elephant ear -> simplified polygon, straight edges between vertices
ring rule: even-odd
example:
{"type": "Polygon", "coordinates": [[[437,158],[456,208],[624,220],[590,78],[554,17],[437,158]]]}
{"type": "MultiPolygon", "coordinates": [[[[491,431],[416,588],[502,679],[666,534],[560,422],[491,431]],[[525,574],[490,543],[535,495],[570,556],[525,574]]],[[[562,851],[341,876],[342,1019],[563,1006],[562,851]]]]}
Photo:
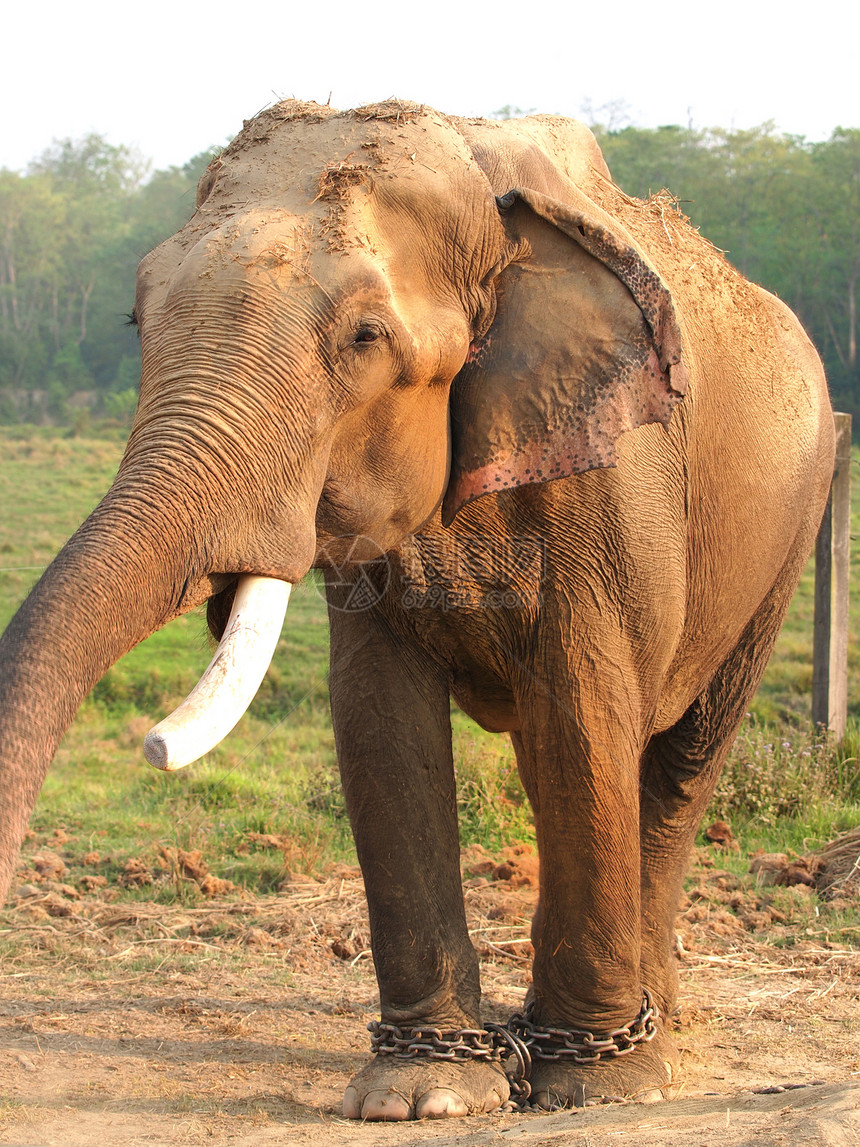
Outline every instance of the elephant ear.
{"type": "Polygon", "coordinates": [[[518,188],[497,199],[513,255],[495,279],[496,313],[488,332],[473,348],[451,391],[452,469],[443,507],[443,521],[449,525],[462,505],[493,491],[547,481],[617,463],[616,441],[626,431],[653,421],[666,424],[687,387],[679,327],[669,290],[626,230],[566,179],[564,202],[532,189],[518,188]]]}

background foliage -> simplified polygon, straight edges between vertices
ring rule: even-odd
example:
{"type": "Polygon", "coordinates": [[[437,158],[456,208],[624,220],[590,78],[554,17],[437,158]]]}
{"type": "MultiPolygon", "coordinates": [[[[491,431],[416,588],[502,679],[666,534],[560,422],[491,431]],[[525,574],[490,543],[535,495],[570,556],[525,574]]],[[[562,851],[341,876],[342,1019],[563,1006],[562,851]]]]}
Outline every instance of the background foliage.
{"type": "MultiPolygon", "coordinates": [[[[22,174],[0,169],[0,418],[2,422],[32,421],[86,427],[90,411],[126,423],[133,413],[139,369],[137,341],[124,316],[131,310],[136,263],[148,250],[175,231],[192,214],[196,181],[217,148],[199,154],[183,165],[149,174],[147,163],[133,149],[112,146],[96,134],[77,141],[58,141],[22,174]]],[[[693,222],[746,275],[780,296],[797,312],[825,360],[836,407],[860,414],[860,371],[857,348],[857,291],[860,274],[860,129],[837,129],[829,140],[819,143],[776,132],[770,123],[751,130],[615,127],[593,125],[615,179],[626,192],[641,198],[667,187],[693,222]]]]}

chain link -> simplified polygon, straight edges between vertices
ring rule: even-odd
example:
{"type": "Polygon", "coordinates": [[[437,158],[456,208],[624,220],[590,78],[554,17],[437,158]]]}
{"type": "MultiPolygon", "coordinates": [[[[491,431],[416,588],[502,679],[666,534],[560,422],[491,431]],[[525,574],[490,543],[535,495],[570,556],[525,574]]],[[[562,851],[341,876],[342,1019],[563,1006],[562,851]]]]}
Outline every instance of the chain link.
{"type": "Polygon", "coordinates": [[[616,1058],[632,1053],[638,1044],[648,1042],[656,1036],[659,1013],[646,990],[640,1012],[629,1025],[599,1035],[583,1030],[540,1027],[532,1021],[533,1007],[529,1006],[525,1013],[513,1015],[506,1025],[488,1024],[485,1029],[404,1028],[374,1020],[368,1025],[373,1053],[407,1060],[419,1057],[445,1061],[478,1060],[491,1063],[513,1060],[513,1064],[506,1072],[513,1099],[522,1106],[526,1104],[531,1093],[528,1077],[533,1059],[554,1061],[568,1060],[578,1064],[593,1064],[604,1058],[616,1058]]]}
{"type": "Polygon", "coordinates": [[[570,1060],[578,1064],[593,1064],[604,1058],[618,1058],[632,1053],[639,1044],[651,1041],[657,1033],[658,1008],[652,1003],[649,993],[645,990],[641,1010],[630,1024],[599,1035],[586,1030],[547,1028],[534,1024],[532,1020],[533,1008],[529,1007],[525,1013],[512,1016],[507,1026],[528,1048],[532,1058],[551,1061],[570,1060]]]}
{"type": "Polygon", "coordinates": [[[436,1028],[401,1028],[396,1025],[375,1021],[367,1026],[371,1034],[371,1047],[375,1054],[391,1054],[403,1060],[423,1056],[435,1059],[450,1060],[480,1059],[494,1062],[500,1060],[501,1054],[490,1031],[482,1029],[466,1029],[444,1030],[436,1028]]]}

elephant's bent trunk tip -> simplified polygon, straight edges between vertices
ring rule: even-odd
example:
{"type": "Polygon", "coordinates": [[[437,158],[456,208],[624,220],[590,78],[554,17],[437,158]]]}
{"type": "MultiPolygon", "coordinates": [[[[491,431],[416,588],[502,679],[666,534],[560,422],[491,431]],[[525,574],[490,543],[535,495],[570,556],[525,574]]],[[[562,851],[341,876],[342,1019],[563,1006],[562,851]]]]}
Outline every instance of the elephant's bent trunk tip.
{"type": "Polygon", "coordinates": [[[289,583],[270,578],[244,575],[239,580],[232,610],[218,649],[197,685],[175,711],[152,729],[144,740],[144,753],[148,762],[160,770],[175,771],[193,762],[216,746],[236,725],[253,699],[270,664],[282,627],[291,588],[289,583]]]}

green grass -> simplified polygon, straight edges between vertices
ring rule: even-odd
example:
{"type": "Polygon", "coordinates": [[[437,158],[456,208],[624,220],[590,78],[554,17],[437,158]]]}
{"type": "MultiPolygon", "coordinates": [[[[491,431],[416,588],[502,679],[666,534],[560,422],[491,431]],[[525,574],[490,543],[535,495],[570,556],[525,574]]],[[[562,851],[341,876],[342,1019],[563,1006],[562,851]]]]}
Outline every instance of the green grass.
{"type": "MultiPolygon", "coordinates": [[[[202,611],[181,618],[125,656],[94,689],[65,738],[34,813],[28,853],[51,846],[56,829],[69,836],[61,851],[74,872],[105,876],[111,884],[121,876],[130,857],[140,858],[153,872],[155,885],[122,891],[122,896],[196,896],[196,886],[172,877],[162,850],[199,850],[214,873],[241,886],[265,892],[276,888],[289,872],[304,872],[355,859],[338,781],[327,696],[328,630],[324,602],[312,579],[295,590],[273,664],[248,714],[225,741],[202,761],[177,774],[161,774],[145,764],[141,748],[144,733],[187,693],[212,655],[202,611]],[[254,839],[262,834],[278,837],[277,847],[254,839]]],[[[745,852],[757,848],[803,851],[860,822],[860,658],[853,642],[850,666],[851,725],[841,748],[816,735],[809,720],[812,644],[812,568],[806,571],[772,661],[726,770],[710,815],[730,820],[745,852]]],[[[58,431],[0,430],[0,626],[4,626],[41,571],[109,486],[122,450],[117,438],[69,437],[58,431]]],[[[462,840],[497,850],[516,840],[533,840],[533,829],[508,738],[485,733],[457,710],[453,714],[462,840]]],[[[859,629],[860,595],[855,595],[850,618],[854,634],[859,629]]]]}
{"type": "Polygon", "coordinates": [[[853,724],[842,745],[835,744],[825,732],[811,727],[799,728],[762,723],[750,715],[737,738],[711,804],[709,818],[728,821],[741,838],[745,852],[791,850],[800,854],[817,848],[860,823],[860,773],[854,752],[858,747],[857,727],[853,724]]]}

